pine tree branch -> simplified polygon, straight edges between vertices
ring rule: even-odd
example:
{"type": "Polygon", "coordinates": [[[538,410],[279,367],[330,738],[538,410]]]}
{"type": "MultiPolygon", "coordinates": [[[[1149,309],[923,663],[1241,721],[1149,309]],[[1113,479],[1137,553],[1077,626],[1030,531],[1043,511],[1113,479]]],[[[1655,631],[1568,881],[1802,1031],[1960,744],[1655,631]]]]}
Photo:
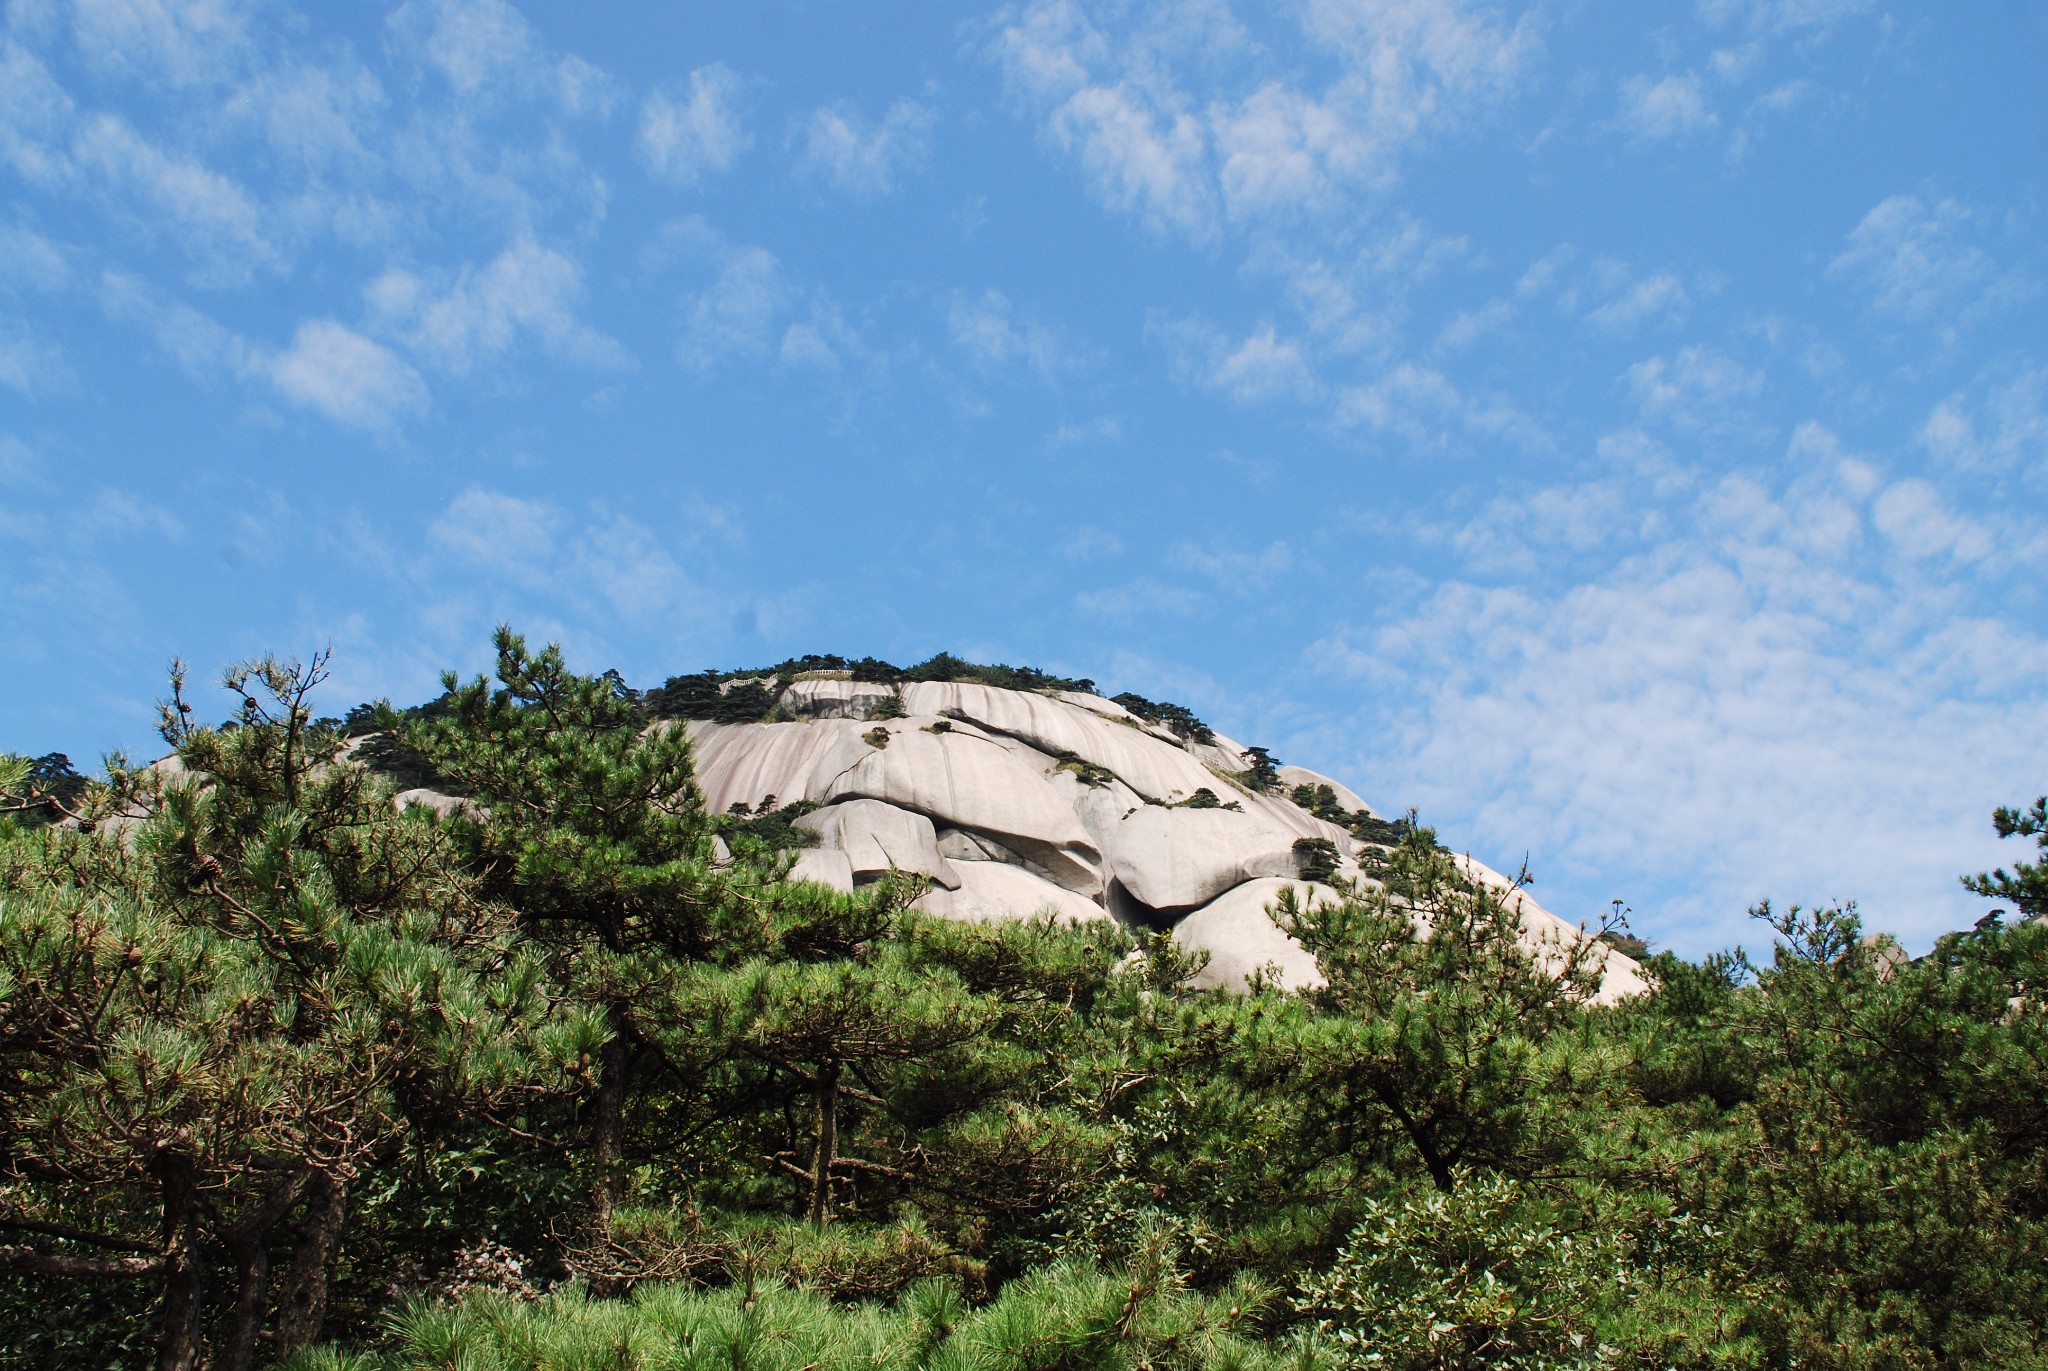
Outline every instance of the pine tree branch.
{"type": "Polygon", "coordinates": [[[164,1257],[139,1257],[104,1259],[91,1259],[46,1253],[20,1246],[0,1245],[0,1272],[18,1271],[77,1278],[99,1278],[116,1277],[137,1278],[164,1275],[168,1268],[164,1257]]]}
{"type": "Polygon", "coordinates": [[[153,1244],[111,1235],[106,1235],[41,1221],[0,1217],[0,1229],[31,1233],[112,1249],[153,1254],[158,1248],[153,1244]]]}

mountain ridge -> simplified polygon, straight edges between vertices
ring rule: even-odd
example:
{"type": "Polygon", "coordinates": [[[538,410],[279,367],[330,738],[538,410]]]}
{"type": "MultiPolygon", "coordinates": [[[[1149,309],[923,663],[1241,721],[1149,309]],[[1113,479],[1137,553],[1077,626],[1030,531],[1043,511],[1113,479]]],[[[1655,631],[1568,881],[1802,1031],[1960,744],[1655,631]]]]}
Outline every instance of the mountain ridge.
{"type": "MultiPolygon", "coordinates": [[[[710,671],[674,677],[644,694],[610,678],[640,701],[650,723],[687,729],[707,810],[795,845],[791,876],[848,891],[893,872],[916,873],[929,884],[914,906],[938,916],[986,923],[1049,913],[1065,921],[1107,920],[1143,932],[1170,932],[1189,953],[1208,959],[1196,983],[1237,986],[1264,974],[1291,988],[1321,983],[1315,960],[1277,926],[1267,909],[1287,887],[1309,901],[1337,900],[1346,884],[1373,881],[1374,854],[1401,840],[1407,820],[1390,821],[1341,781],[1222,735],[1183,707],[1134,695],[1101,696],[1092,680],[1003,665],[983,666],[943,653],[914,668],[813,654],[758,671],[710,671]]],[[[1547,910],[1516,881],[1468,855],[1457,858],[1469,874],[1500,891],[1520,917],[1525,942],[1540,959],[1561,961],[1587,930],[1547,910]]],[[[1601,1000],[1640,993],[1649,983],[1633,958],[1601,945],[1601,1000]]],[[[455,799],[429,784],[405,791],[400,800],[443,808],[455,799]]]]}

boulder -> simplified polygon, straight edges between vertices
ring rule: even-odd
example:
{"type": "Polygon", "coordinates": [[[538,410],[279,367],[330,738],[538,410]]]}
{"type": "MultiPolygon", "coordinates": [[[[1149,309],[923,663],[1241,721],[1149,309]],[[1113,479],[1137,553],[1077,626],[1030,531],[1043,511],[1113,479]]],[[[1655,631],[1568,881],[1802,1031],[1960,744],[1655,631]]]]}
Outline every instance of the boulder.
{"type": "Polygon", "coordinates": [[[1002,689],[971,683],[913,683],[903,686],[904,701],[911,714],[938,714],[970,721],[986,730],[1014,738],[1055,760],[1069,755],[1110,773],[1141,794],[1169,802],[1186,799],[1202,788],[1220,791],[1228,785],[1175,744],[1085,708],[1048,695],[1002,689]]]}
{"type": "MultiPolygon", "coordinates": [[[[854,735],[866,753],[824,784],[821,800],[872,798],[925,815],[938,824],[990,835],[1055,884],[1091,899],[1102,891],[1101,854],[1078,818],[1040,774],[995,743],[958,730],[930,733],[926,721],[915,716],[875,726],[887,734],[887,746],[877,747],[854,735]]],[[[834,728],[833,720],[803,727],[834,728]]]]}
{"type": "Polygon", "coordinates": [[[854,874],[848,854],[835,849],[809,848],[799,853],[787,876],[791,881],[810,881],[849,893],[855,888],[854,874]]]}
{"type": "Polygon", "coordinates": [[[1021,856],[991,837],[953,828],[946,828],[938,832],[937,845],[941,855],[952,861],[980,862],[985,861],[1021,866],[1025,865],[1021,856]]]}
{"type": "Polygon", "coordinates": [[[726,814],[735,802],[751,808],[772,795],[780,805],[803,799],[824,800],[831,780],[864,758],[872,749],[861,738],[866,726],[853,719],[830,719],[811,722],[724,725],[693,720],[687,727],[694,746],[698,782],[704,791],[706,808],[714,814],[726,814]]]}
{"type": "Polygon", "coordinates": [[[1023,868],[994,861],[960,861],[955,868],[960,882],[955,890],[932,890],[912,906],[946,918],[972,922],[999,922],[1035,917],[1051,912],[1063,923],[1105,922],[1110,918],[1099,905],[1073,892],[1053,884],[1023,868]]]}
{"type": "Polygon", "coordinates": [[[1242,813],[1221,809],[1185,809],[1146,805],[1100,830],[1099,837],[1110,874],[1132,898],[1156,911],[1181,910],[1208,903],[1232,887],[1260,877],[1292,877],[1298,868],[1292,847],[1299,834],[1258,808],[1242,813]]]}
{"type": "Polygon", "coordinates": [[[394,805],[401,811],[414,807],[428,809],[443,819],[456,816],[475,819],[482,816],[483,810],[469,798],[453,796],[427,788],[414,788],[399,792],[393,796],[394,805]]]}
{"type": "Polygon", "coordinates": [[[959,886],[951,864],[940,853],[931,819],[875,800],[857,799],[823,807],[796,820],[797,826],[817,835],[821,846],[846,853],[855,883],[875,879],[893,870],[926,874],[950,890],[959,886]]]}
{"type": "Polygon", "coordinates": [[[1339,896],[1326,886],[1274,878],[1260,878],[1238,885],[1183,919],[1173,930],[1174,941],[1183,951],[1208,953],[1208,965],[1193,979],[1197,988],[1240,987],[1262,967],[1277,967],[1277,984],[1289,990],[1318,987],[1326,982],[1313,956],[1279,928],[1268,912],[1283,890],[1294,889],[1298,898],[1311,906],[1337,902],[1339,896]]]}

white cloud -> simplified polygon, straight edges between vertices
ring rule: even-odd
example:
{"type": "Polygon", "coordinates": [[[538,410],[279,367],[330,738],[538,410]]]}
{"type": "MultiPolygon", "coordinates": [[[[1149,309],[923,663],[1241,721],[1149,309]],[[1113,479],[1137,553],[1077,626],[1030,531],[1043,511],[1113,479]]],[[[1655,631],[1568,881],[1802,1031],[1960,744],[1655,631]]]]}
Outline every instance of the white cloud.
{"type": "Polygon", "coordinates": [[[1589,311],[1586,317],[1594,325],[1610,332],[1627,333],[1652,320],[1681,317],[1690,299],[1681,279],[1671,273],[1661,273],[1632,282],[1621,288],[1603,304],[1589,311]]]}
{"type": "Polygon", "coordinates": [[[1063,421],[1046,436],[1043,445],[1049,449],[1059,449],[1110,444],[1120,442],[1124,436],[1125,426],[1121,417],[1113,415],[1100,415],[1084,421],[1063,421]]]}
{"type": "Polygon", "coordinates": [[[1690,137],[1718,126],[1718,116],[1707,106],[1702,83],[1697,76],[1689,73],[1653,81],[1647,76],[1637,75],[1621,83],[1618,124],[1636,141],[1651,142],[1690,137]]]}
{"type": "Polygon", "coordinates": [[[1054,330],[1031,318],[1019,318],[1006,294],[991,288],[977,298],[956,291],[950,302],[947,320],[952,340],[976,365],[989,370],[998,370],[1022,363],[1048,382],[1075,363],[1054,330]]]}
{"type": "Polygon", "coordinates": [[[1993,471],[2017,469],[2039,479],[2048,478],[2048,367],[2023,366],[2014,374],[1980,382],[1975,395],[1960,390],[1937,404],[1920,431],[1921,443],[1936,457],[1954,469],[1993,471]]]}
{"type": "Polygon", "coordinates": [[[878,196],[891,192],[902,175],[920,169],[929,158],[935,114],[929,107],[909,100],[897,100],[878,123],[867,123],[855,108],[844,103],[817,109],[806,123],[799,171],[822,179],[842,191],[863,196],[878,196]]]}
{"type": "Polygon", "coordinates": [[[1165,345],[1174,374],[1185,384],[1222,393],[1238,403],[1251,404],[1281,399],[1309,399],[1321,392],[1305,351],[1296,340],[1282,338],[1271,323],[1240,339],[1233,339],[1206,322],[1190,319],[1155,325],[1149,331],[1165,345]]]}
{"type": "Polygon", "coordinates": [[[1631,366],[1625,376],[1645,414],[1682,425],[1695,427],[1732,421],[1742,416],[1747,402],[1763,392],[1763,374],[1714,349],[1693,344],[1671,357],[1657,356],[1631,366]]]}
{"type": "Polygon", "coordinates": [[[1915,195],[1892,195],[1871,210],[1849,235],[1847,247],[1828,267],[1830,278],[1854,280],[1867,291],[1875,308],[1909,319],[1921,320],[1979,302],[1999,283],[1997,265],[1981,248],[1964,240],[1974,227],[1975,214],[1952,198],[1929,204],[1915,195]]]}
{"type": "Polygon", "coordinates": [[[242,378],[261,370],[259,350],[217,321],[184,303],[166,299],[137,277],[110,271],[103,273],[98,293],[101,306],[110,318],[146,328],[160,350],[194,380],[207,383],[224,374],[242,378]]]}
{"type": "Polygon", "coordinates": [[[612,104],[613,91],[610,77],[581,57],[552,55],[520,11],[505,0],[410,0],[391,15],[388,26],[442,73],[458,97],[488,104],[511,94],[546,94],[568,114],[605,114],[612,104]]]}
{"type": "Polygon", "coordinates": [[[1165,584],[1152,577],[1140,577],[1124,585],[1077,593],[1074,601],[1076,609],[1082,614],[1119,623],[1166,618],[1185,618],[1199,615],[1208,605],[1207,597],[1196,591],[1165,584]]]}
{"type": "Polygon", "coordinates": [[[264,71],[241,87],[229,108],[256,121],[271,149],[306,171],[361,182],[373,180],[384,159],[370,144],[380,141],[377,122],[388,100],[380,84],[370,72],[355,61],[337,61],[326,67],[288,62],[264,71]]]}
{"type": "MultiPolygon", "coordinates": [[[[697,631],[726,624],[735,607],[723,597],[710,593],[685,571],[664,539],[643,523],[594,504],[579,518],[552,503],[472,486],[458,495],[428,529],[432,545],[460,570],[483,575],[490,584],[496,612],[530,622],[547,607],[565,614],[583,636],[597,632],[596,625],[621,624],[640,629],[697,631]]],[[[454,588],[445,570],[429,565],[419,571],[445,592],[454,588]]]]}
{"type": "Polygon", "coordinates": [[[1937,488],[1925,480],[1909,479],[1894,484],[1881,495],[1873,507],[1873,522],[1903,555],[1916,560],[1947,556],[1959,561],[1979,561],[1992,550],[1992,537],[1980,523],[1951,511],[1937,488]]]}
{"type": "Polygon", "coordinates": [[[428,530],[434,542],[464,562],[496,576],[527,584],[545,584],[553,569],[556,552],[556,531],[563,519],[558,510],[546,502],[525,500],[473,485],[459,494],[428,530]]]}
{"type": "Polygon", "coordinates": [[[263,229],[261,205],[238,182],[195,161],[162,151],[117,117],[102,115],[89,120],[79,133],[73,148],[76,165],[120,190],[133,192],[144,202],[150,220],[166,219],[177,227],[188,250],[211,278],[223,280],[243,280],[252,267],[274,267],[281,257],[263,229]]]}
{"type": "Polygon", "coordinates": [[[71,10],[74,36],[79,50],[96,67],[130,78],[179,85],[221,81],[229,77],[246,54],[251,5],[230,0],[74,0],[71,10]]]}
{"type": "Polygon", "coordinates": [[[1986,819],[1992,805],[2035,793],[2047,758],[2047,638],[2020,623],[1975,611],[1950,580],[1923,578],[1921,559],[1986,558],[1992,534],[1946,511],[1934,489],[1914,479],[1890,484],[1813,431],[1799,440],[1809,473],[1776,483],[1739,475],[1708,481],[1683,499],[1684,519],[1642,526],[1621,515],[1649,504],[1641,486],[1563,488],[1475,518],[1486,539],[1562,517],[1622,551],[1606,570],[1557,590],[1539,578],[1505,586],[1446,581],[1410,607],[1321,644],[1317,659],[1368,684],[1372,700],[1358,764],[1369,794],[1437,816],[1450,840],[1485,855],[1535,850],[1541,899],[1571,918],[1589,914],[1617,895],[1634,903],[1645,932],[1698,951],[1746,936],[1741,912],[1752,902],[1860,898],[1875,925],[1924,941],[1981,913],[1954,877],[2000,859],[1986,819]]]}
{"type": "Polygon", "coordinates": [[[0,317],[0,383],[31,399],[74,388],[75,379],[59,348],[38,338],[4,317],[0,317]]]}
{"type": "Polygon", "coordinates": [[[1245,552],[1215,544],[1200,546],[1190,543],[1179,544],[1173,551],[1170,560],[1176,567],[1204,576],[1222,588],[1240,594],[1269,589],[1277,580],[1297,570],[1296,550],[1286,542],[1275,540],[1261,551],[1245,552]]]}
{"type": "Polygon", "coordinates": [[[224,378],[265,383],[290,403],[315,411],[340,424],[376,433],[391,431],[400,420],[424,413],[430,400],[427,387],[417,371],[383,345],[329,318],[300,323],[290,346],[279,352],[252,342],[193,307],[166,298],[135,277],[104,272],[98,293],[101,306],[109,317],[147,329],[160,350],[196,381],[207,385],[224,378]]]}
{"type": "Polygon", "coordinates": [[[1073,532],[1061,545],[1059,550],[1062,557],[1069,561],[1078,562],[1121,555],[1124,550],[1123,542],[1113,534],[1092,525],[1084,525],[1073,532]]]}
{"type": "Polygon", "coordinates": [[[1064,151],[1077,152],[1098,196],[1116,211],[1131,213],[1157,228],[1176,228],[1198,239],[1213,234],[1214,198],[1205,180],[1206,149],[1200,124],[1188,113],[1148,108],[1144,100],[1128,87],[1091,85],[1073,92],[1048,119],[1048,133],[1064,151]]]}
{"type": "Polygon", "coordinates": [[[1265,64],[1251,60],[1258,48],[1224,5],[1139,4],[1091,15],[1073,0],[1036,0],[1004,15],[990,49],[1012,92],[1036,112],[1048,143],[1077,160],[1095,196],[1112,210],[1201,242],[1214,239],[1227,223],[1279,220],[1342,208],[1353,190],[1384,184],[1409,146],[1510,94],[1535,47],[1534,29],[1527,20],[1511,27],[1461,0],[1314,0],[1298,11],[1302,40],[1332,75],[1315,89],[1273,78],[1265,64]]]}
{"type": "Polygon", "coordinates": [[[399,419],[424,412],[429,396],[420,374],[381,345],[332,320],[314,320],[300,325],[290,348],[270,359],[265,369],[273,385],[284,397],[342,424],[373,431],[388,429],[399,419]]]}
{"type": "Polygon", "coordinates": [[[1531,452],[1550,448],[1553,442],[1541,425],[1500,397],[1469,394],[1435,368],[1402,361],[1372,378],[1342,387],[1334,399],[1333,418],[1341,426],[1399,435],[1419,448],[1442,448],[1455,440],[1507,442],[1531,452]]]}
{"type": "Polygon", "coordinates": [[[711,285],[685,302],[683,333],[677,348],[678,358],[687,366],[703,372],[730,358],[766,355],[775,336],[777,321],[798,297],[775,256],[762,247],[735,247],[726,252],[711,285]]]}
{"type": "Polygon", "coordinates": [[[62,182],[72,173],[66,145],[76,106],[38,57],[10,38],[0,39],[0,154],[29,182],[46,187],[62,182]]]}
{"type": "Polygon", "coordinates": [[[630,367],[631,359],[620,344],[579,320],[574,306],[582,294],[582,269],[566,255],[526,239],[512,244],[482,270],[465,269],[446,291],[433,296],[411,273],[389,271],[370,286],[368,300],[391,325],[404,331],[410,345],[443,367],[461,373],[512,348],[522,332],[534,335],[552,356],[587,368],[610,369],[630,367]]]}
{"type": "Polygon", "coordinates": [[[711,64],[690,73],[688,94],[678,98],[657,90],[643,102],[638,147],[643,158],[654,174],[676,185],[694,185],[708,173],[725,172],[752,143],[743,126],[737,104],[743,84],[739,76],[721,64],[711,64]]]}
{"type": "Polygon", "coordinates": [[[647,269],[660,272],[680,262],[710,274],[707,283],[683,298],[676,358],[686,368],[704,374],[730,361],[772,359],[782,366],[836,372],[853,360],[884,364],[887,356],[870,347],[827,292],[794,279],[774,254],[761,246],[733,243],[701,216],[690,214],[667,223],[642,257],[647,269]]]}
{"type": "Polygon", "coordinates": [[[16,489],[45,493],[53,488],[47,477],[47,463],[37,452],[13,434],[0,432],[0,485],[16,489]]]}
{"type": "Polygon", "coordinates": [[[848,324],[837,307],[821,297],[813,297],[809,318],[792,323],[785,331],[777,353],[777,364],[788,367],[808,367],[836,373],[850,360],[870,356],[869,350],[857,330],[848,324]]]}
{"type": "Polygon", "coordinates": [[[1843,21],[1870,13],[1876,7],[1876,0],[1700,0],[1698,7],[1703,19],[1714,25],[1738,24],[1758,32],[1783,34],[1804,31],[1827,31],[1843,21]]]}

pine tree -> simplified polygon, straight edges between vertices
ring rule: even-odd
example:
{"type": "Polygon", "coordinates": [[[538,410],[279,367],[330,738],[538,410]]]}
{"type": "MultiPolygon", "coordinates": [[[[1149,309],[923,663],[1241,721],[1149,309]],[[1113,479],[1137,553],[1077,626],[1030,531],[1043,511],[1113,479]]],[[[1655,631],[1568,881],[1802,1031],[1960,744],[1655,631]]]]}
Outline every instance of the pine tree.
{"type": "Polygon", "coordinates": [[[1999,838],[2034,837],[2045,859],[2032,863],[2016,862],[2010,874],[2002,868],[1961,879],[1966,888],[1987,898],[2010,900],[2024,919],[2048,918],[2048,795],[2037,799],[2029,812],[2003,806],[1994,811],[1993,822],[1999,838]]]}
{"type": "Polygon", "coordinates": [[[1597,1045],[1581,1011],[1598,988],[1600,948],[1590,934],[1546,950],[1542,960],[1527,950],[1513,895],[1471,877],[1426,828],[1418,828],[1389,852],[1375,880],[1351,886],[1339,903],[1304,905],[1284,890],[1273,917],[1315,956],[1327,982],[1305,998],[1324,1013],[1288,1050],[1307,1107],[1327,1113],[1328,1126],[1362,1142],[1387,1131],[1404,1140],[1438,1191],[1450,1191],[1459,1168],[1498,1168],[1520,1175],[1552,1165],[1574,1151],[1581,1112],[1599,1099],[1617,1063],[1597,1045]]]}
{"type": "Polygon", "coordinates": [[[588,1035],[533,994],[539,978],[514,945],[508,910],[480,897],[428,815],[396,811],[388,784],[341,758],[342,738],[312,722],[306,699],[324,675],[325,656],[306,667],[270,659],[229,669],[222,681],[242,706],[228,727],[195,727],[178,671],[161,722],[177,756],[148,769],[118,768],[86,797],[76,826],[10,833],[0,847],[0,1152],[9,1189],[0,1269],[89,1280],[147,1280],[159,1287],[158,1367],[173,1371],[199,1366],[209,1328],[218,1340],[206,1364],[238,1371],[267,1343],[275,1354],[306,1344],[319,1330],[353,1182],[391,1157],[417,1113],[481,1107],[547,1086],[588,1035]],[[289,1263],[276,1290],[270,1267],[280,1253],[289,1263]]]}
{"type": "MultiPolygon", "coordinates": [[[[922,884],[897,877],[849,894],[779,879],[788,859],[755,843],[740,826],[704,812],[684,729],[646,720],[633,697],[614,681],[576,675],[553,646],[534,653],[510,630],[499,630],[497,684],[454,681],[431,721],[387,723],[467,795],[472,808],[451,823],[494,894],[517,907],[565,995],[602,1013],[609,1032],[596,1085],[569,1129],[588,1184],[588,1243],[617,1249],[622,1205],[691,1206],[712,1195],[744,1212],[794,1188],[794,1210],[819,1227],[842,1215],[849,1194],[873,1195],[862,1216],[885,1217],[888,1199],[945,1196],[968,1208],[976,1171],[993,1204],[1040,1185],[1073,1133],[1024,1106],[1047,1054],[1018,1048],[1018,1037],[1048,1028],[1050,996],[1105,977],[1123,942],[1043,927],[1007,930],[940,929],[904,911],[922,884]]],[[[610,1270],[630,1284],[630,1262],[610,1270]]]]}

